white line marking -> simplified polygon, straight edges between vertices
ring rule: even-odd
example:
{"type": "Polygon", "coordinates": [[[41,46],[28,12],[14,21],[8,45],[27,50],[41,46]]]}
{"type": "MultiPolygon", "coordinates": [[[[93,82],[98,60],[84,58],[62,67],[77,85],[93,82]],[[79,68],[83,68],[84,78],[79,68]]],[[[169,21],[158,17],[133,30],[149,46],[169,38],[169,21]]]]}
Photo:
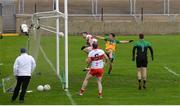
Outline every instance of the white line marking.
{"type": "Polygon", "coordinates": [[[164,70],[165,69],[169,72],[176,76],[180,77],[180,75],[170,69],[166,66],[164,66],[164,70]]]}
{"type": "MultiPolygon", "coordinates": [[[[42,52],[43,56],[52,69],[55,73],[56,71],[56,70],[52,63],[48,58],[46,54],[40,45],[40,51],[42,52]]],[[[61,77],[59,77],[61,81],[62,81],[61,77]]]]}
{"type": "MultiPolygon", "coordinates": [[[[48,58],[42,47],[40,45],[40,51],[42,52],[43,56],[53,70],[55,73],[56,71],[56,70],[52,63],[48,58]]],[[[70,101],[72,105],[76,105],[76,103],[72,97],[72,95],[69,91],[69,90],[64,91],[66,92],[66,94],[70,101]]],[[[61,81],[62,83],[62,79],[61,76],[58,76],[61,81]]]]}

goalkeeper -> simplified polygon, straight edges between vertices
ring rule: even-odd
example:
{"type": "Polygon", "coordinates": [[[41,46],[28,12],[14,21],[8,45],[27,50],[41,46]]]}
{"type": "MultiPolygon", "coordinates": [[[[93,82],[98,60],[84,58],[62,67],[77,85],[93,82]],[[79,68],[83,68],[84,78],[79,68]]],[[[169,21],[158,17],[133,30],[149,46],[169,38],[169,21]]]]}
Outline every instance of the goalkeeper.
{"type": "Polygon", "coordinates": [[[105,51],[109,58],[110,59],[109,66],[108,74],[110,74],[112,70],[112,65],[115,58],[116,44],[124,44],[129,43],[134,41],[132,40],[121,40],[123,41],[117,40],[115,38],[115,34],[113,33],[112,33],[108,34],[108,35],[104,37],[100,36],[95,36],[96,38],[101,39],[105,41],[105,47],[106,45],[105,50],[105,51]]]}

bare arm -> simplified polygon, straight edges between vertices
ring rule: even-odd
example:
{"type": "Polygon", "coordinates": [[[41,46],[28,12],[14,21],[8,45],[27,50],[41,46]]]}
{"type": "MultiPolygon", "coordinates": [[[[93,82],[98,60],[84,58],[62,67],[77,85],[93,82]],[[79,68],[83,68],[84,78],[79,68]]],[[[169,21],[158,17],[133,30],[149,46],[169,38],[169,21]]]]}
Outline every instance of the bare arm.
{"type": "Polygon", "coordinates": [[[125,40],[119,42],[123,44],[129,43],[129,41],[125,40]]]}
{"type": "Polygon", "coordinates": [[[91,62],[91,58],[89,56],[87,59],[88,66],[90,66],[91,62]]]}
{"type": "Polygon", "coordinates": [[[120,41],[120,43],[124,44],[129,43],[135,41],[133,40],[122,40],[124,41],[120,41]]]}
{"type": "Polygon", "coordinates": [[[105,59],[106,64],[109,60],[109,57],[105,54],[104,53],[105,59]]]}

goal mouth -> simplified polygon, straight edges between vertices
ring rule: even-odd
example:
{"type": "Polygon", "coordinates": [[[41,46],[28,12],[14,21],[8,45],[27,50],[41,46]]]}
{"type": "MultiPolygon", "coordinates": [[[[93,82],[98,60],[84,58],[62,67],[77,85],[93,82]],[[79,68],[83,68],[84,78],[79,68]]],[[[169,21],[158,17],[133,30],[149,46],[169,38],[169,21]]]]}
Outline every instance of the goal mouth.
{"type": "MultiPolygon", "coordinates": [[[[52,70],[54,74],[56,74],[57,77],[60,81],[64,90],[68,88],[68,24],[67,26],[68,22],[67,13],[68,12],[64,13],[61,12],[57,9],[53,11],[39,12],[33,14],[31,20],[32,21],[30,34],[29,39],[29,44],[28,42],[29,48],[29,53],[34,56],[37,61],[39,61],[40,58],[43,58],[43,62],[44,60],[47,67],[48,64],[50,70],[52,70]]],[[[44,67],[43,66],[39,67],[37,62],[38,71],[43,70],[44,67]]],[[[41,63],[39,63],[39,64],[43,64],[41,63]]]]}
{"type": "MultiPolygon", "coordinates": [[[[28,38],[27,43],[28,53],[34,57],[37,63],[37,67],[36,68],[33,72],[33,79],[37,80],[40,79],[40,81],[36,81],[39,83],[46,82],[50,84],[55,80],[58,80],[54,83],[58,83],[57,86],[59,86],[59,81],[60,82],[61,82],[63,89],[68,89],[68,17],[67,4],[67,0],[65,0],[64,5],[64,13],[59,11],[59,0],[56,0],[56,9],[52,11],[38,12],[35,13],[31,15],[25,14],[17,14],[21,17],[31,17],[31,22],[28,38]],[[41,73],[42,74],[37,74],[37,73],[41,73]]],[[[3,88],[3,92],[6,93],[8,90],[8,92],[13,91],[14,87],[15,87],[16,81],[15,77],[12,74],[9,81],[8,78],[3,78],[2,81],[1,87],[3,88]]]]}

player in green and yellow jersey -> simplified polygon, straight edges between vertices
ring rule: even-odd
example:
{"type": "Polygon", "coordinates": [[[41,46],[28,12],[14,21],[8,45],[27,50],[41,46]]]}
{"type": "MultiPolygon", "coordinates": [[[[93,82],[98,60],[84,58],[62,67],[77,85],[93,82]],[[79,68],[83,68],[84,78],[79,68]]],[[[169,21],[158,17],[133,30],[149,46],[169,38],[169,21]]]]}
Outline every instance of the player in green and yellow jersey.
{"type": "Polygon", "coordinates": [[[105,41],[105,51],[109,58],[110,59],[109,68],[108,74],[110,74],[112,70],[112,65],[115,57],[116,45],[119,44],[124,44],[129,43],[134,41],[132,40],[121,40],[123,41],[117,40],[115,38],[115,34],[113,33],[109,33],[111,34],[107,34],[105,37],[99,36],[95,36],[96,38],[101,39],[105,41]]]}

